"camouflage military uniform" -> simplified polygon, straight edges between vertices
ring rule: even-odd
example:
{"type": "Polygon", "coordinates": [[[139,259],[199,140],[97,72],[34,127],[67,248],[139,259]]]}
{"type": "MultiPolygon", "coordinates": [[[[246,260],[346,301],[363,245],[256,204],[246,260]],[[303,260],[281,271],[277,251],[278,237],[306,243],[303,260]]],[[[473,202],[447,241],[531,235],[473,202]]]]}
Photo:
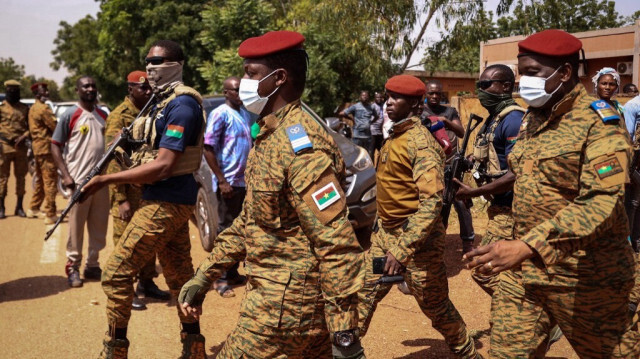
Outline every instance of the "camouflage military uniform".
{"type": "MultiPolygon", "coordinates": [[[[189,198],[183,201],[195,201],[196,184],[191,173],[173,176],[145,187],[143,197],[148,193],[150,197],[157,198],[168,192],[172,195],[170,200],[142,200],[106,263],[102,276],[102,287],[108,298],[106,311],[110,328],[123,328],[128,326],[134,293],[133,282],[140,270],[157,256],[171,294],[177,297],[182,285],[190,279],[194,273],[190,252],[191,248],[188,223],[194,209],[194,204],[181,204],[176,191],[186,191],[187,188],[166,187],[161,190],[156,189],[169,182],[189,186],[189,198]]],[[[149,127],[153,126],[157,133],[153,141],[144,143],[150,148],[158,150],[160,143],[169,137],[180,139],[182,148],[188,148],[194,144],[187,143],[191,139],[198,143],[204,131],[204,116],[201,106],[201,96],[194,90],[179,83],[179,88],[188,89],[188,94],[176,94],[176,87],[171,87],[158,95],[163,100],[150,109],[140,120],[144,121],[149,120],[149,127]],[[171,116],[168,111],[181,105],[188,110],[171,116]],[[181,118],[180,126],[165,123],[170,116],[174,122],[181,118]],[[202,115],[193,117],[182,114],[196,114],[199,110],[202,115]],[[194,107],[193,100],[197,101],[197,111],[194,107]],[[194,99],[184,99],[190,96],[194,99]],[[168,105],[176,103],[173,107],[168,105]]],[[[183,315],[177,302],[176,307],[181,323],[193,323],[197,321],[192,317],[183,315]]],[[[181,159],[186,156],[184,149],[181,159]]]]}
{"type": "Polygon", "coordinates": [[[372,257],[383,257],[388,251],[407,268],[403,277],[424,314],[432,320],[434,328],[442,334],[452,352],[463,358],[476,358],[475,345],[468,334],[465,323],[449,298],[446,270],[443,256],[444,252],[445,229],[441,219],[444,154],[441,148],[425,127],[421,126],[419,118],[414,117],[395,124],[389,137],[382,147],[377,165],[377,171],[379,230],[372,235],[372,244],[366,258],[365,286],[359,293],[359,326],[361,335],[365,335],[377,304],[390,291],[390,285],[375,287],[370,284],[380,277],[372,272],[372,257]]]}
{"type": "Polygon", "coordinates": [[[539,356],[541,348],[546,349],[547,333],[556,322],[579,356],[586,358],[637,358],[640,353],[640,334],[628,311],[629,294],[634,282],[634,255],[627,239],[628,232],[623,203],[624,185],[628,180],[629,142],[618,123],[605,123],[589,106],[595,99],[588,96],[583,85],[579,84],[552,108],[550,117],[532,109],[524,118],[516,144],[509,157],[510,167],[516,176],[513,207],[515,224],[514,237],[529,245],[538,255],[523,262],[520,269],[504,272],[494,299],[496,303],[492,316],[493,322],[490,353],[492,358],[530,358],[539,356]]]}
{"type": "Polygon", "coordinates": [[[31,210],[38,210],[46,198],[45,211],[46,217],[52,217],[56,216],[56,208],[55,199],[57,192],[57,180],[58,176],[56,167],[51,152],[51,138],[57,123],[56,119],[50,107],[37,99],[30,109],[28,116],[28,122],[30,134],[32,141],[32,149],[36,162],[36,174],[37,178],[36,187],[32,196],[30,206],[31,210]]]}
{"type": "Polygon", "coordinates": [[[10,173],[10,163],[14,162],[14,174],[16,178],[16,194],[19,198],[25,194],[25,177],[28,170],[27,148],[24,141],[16,149],[13,144],[7,143],[8,140],[12,142],[22,135],[29,133],[28,122],[27,118],[29,109],[25,104],[19,103],[13,105],[4,100],[0,106],[0,138],[1,145],[0,154],[0,198],[6,197],[7,191],[7,184],[10,173]]]}
{"type": "MultiPolygon", "coordinates": [[[[117,244],[125,229],[129,222],[121,219],[119,211],[119,204],[125,201],[130,203],[132,213],[138,209],[142,196],[142,190],[140,186],[124,184],[118,185],[109,185],[110,201],[112,205],[110,212],[112,216],[113,226],[113,243],[117,244]]],[[[125,97],[124,101],[110,113],[106,121],[105,138],[105,143],[107,147],[123,127],[128,127],[133,121],[140,111],[132,102],[129,97],[125,97]]],[[[145,279],[150,279],[156,276],[155,265],[155,256],[140,270],[139,277],[145,279]]],[[[114,160],[108,166],[106,172],[107,174],[119,172],[122,168],[118,162],[114,160]]]]}
{"type": "Polygon", "coordinates": [[[220,233],[210,256],[200,265],[199,270],[213,282],[229,267],[238,261],[245,260],[248,282],[237,327],[227,340],[217,358],[292,358],[331,357],[330,332],[357,328],[357,292],[361,286],[361,270],[363,255],[347,217],[346,197],[339,184],[344,175],[344,164],[335,142],[317,122],[302,111],[298,100],[261,120],[261,131],[249,155],[246,172],[247,195],[241,213],[229,228],[220,233]],[[297,142],[291,136],[300,136],[297,142]]]}

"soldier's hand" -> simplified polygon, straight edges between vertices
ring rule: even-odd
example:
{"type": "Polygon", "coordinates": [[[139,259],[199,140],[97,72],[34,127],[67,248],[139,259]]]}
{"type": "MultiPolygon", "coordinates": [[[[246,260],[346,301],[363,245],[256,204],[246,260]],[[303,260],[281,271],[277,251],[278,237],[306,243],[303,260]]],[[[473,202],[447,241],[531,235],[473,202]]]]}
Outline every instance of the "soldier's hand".
{"type": "Polygon", "coordinates": [[[462,200],[469,199],[475,197],[473,188],[462,182],[456,178],[454,178],[454,183],[458,184],[459,188],[454,197],[458,200],[462,200]]]}
{"type": "Polygon", "coordinates": [[[194,277],[184,284],[179,294],[178,299],[182,313],[187,316],[191,316],[198,320],[202,312],[202,304],[206,295],[212,284],[212,282],[198,269],[195,274],[194,277]]]}
{"type": "Polygon", "coordinates": [[[95,176],[86,184],[80,189],[83,194],[82,198],[83,200],[91,196],[91,195],[95,193],[105,185],[107,184],[105,180],[105,176],[95,176]]]}
{"type": "Polygon", "coordinates": [[[128,221],[131,218],[132,214],[130,202],[125,200],[126,201],[121,202],[118,207],[119,211],[119,218],[124,221],[128,221]]]}
{"type": "Polygon", "coordinates": [[[73,179],[69,176],[65,176],[62,180],[63,185],[67,188],[73,191],[74,190],[76,185],[73,179]]]}
{"type": "Polygon", "coordinates": [[[501,240],[494,243],[484,246],[479,247],[463,255],[463,261],[467,261],[466,268],[470,269],[476,268],[477,271],[482,274],[495,274],[515,267],[519,265],[526,259],[534,257],[535,253],[532,248],[528,246],[525,242],[518,240],[501,240]]]}
{"type": "Polygon", "coordinates": [[[227,181],[219,183],[219,187],[221,192],[221,195],[225,198],[230,198],[233,194],[233,189],[227,181]]]}
{"type": "Polygon", "coordinates": [[[386,262],[384,270],[384,273],[389,276],[397,275],[400,273],[404,272],[404,267],[390,252],[386,252],[386,262]]]}

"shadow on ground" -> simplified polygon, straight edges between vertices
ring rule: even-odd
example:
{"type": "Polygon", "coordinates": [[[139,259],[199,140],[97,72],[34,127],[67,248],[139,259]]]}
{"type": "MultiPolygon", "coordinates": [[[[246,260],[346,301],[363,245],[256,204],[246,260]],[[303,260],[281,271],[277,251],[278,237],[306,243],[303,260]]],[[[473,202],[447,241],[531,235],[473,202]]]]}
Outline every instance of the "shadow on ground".
{"type": "Polygon", "coordinates": [[[36,277],[29,277],[17,279],[12,281],[0,284],[0,303],[5,302],[26,300],[40,298],[55,295],[68,289],[67,278],[62,276],[38,276],[36,277]]]}
{"type": "Polygon", "coordinates": [[[402,344],[409,347],[427,347],[427,348],[402,356],[395,358],[402,359],[412,359],[435,358],[448,358],[450,355],[450,351],[444,340],[440,339],[436,339],[422,338],[423,339],[407,340],[403,341],[402,344]]]}
{"type": "MultiPolygon", "coordinates": [[[[447,234],[445,240],[446,241],[445,246],[444,259],[447,272],[447,277],[453,277],[458,275],[460,271],[464,269],[464,264],[462,261],[462,244],[460,238],[458,234],[447,234]]],[[[475,245],[478,246],[482,239],[482,235],[476,234],[475,237],[475,245]]]]}

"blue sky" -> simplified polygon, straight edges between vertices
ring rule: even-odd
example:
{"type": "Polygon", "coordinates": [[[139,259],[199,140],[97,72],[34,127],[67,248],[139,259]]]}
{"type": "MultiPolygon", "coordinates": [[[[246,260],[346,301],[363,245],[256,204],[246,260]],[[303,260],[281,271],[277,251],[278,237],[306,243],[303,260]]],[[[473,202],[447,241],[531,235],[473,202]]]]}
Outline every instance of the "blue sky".
{"type": "MultiPolygon", "coordinates": [[[[60,83],[67,74],[65,70],[55,71],[48,66],[53,60],[51,53],[54,47],[53,42],[56,36],[60,21],[74,23],[88,14],[95,16],[99,10],[99,3],[93,0],[2,0],[0,15],[0,57],[12,57],[17,63],[25,65],[26,73],[53,79],[60,83]]],[[[615,2],[617,11],[623,16],[627,16],[640,8],[640,2],[636,0],[620,0],[615,2]]],[[[435,41],[439,38],[439,30],[432,24],[428,30],[426,44],[435,41]]],[[[487,0],[487,9],[494,11],[499,0],[487,0]]],[[[418,63],[422,56],[422,51],[418,51],[412,59],[411,64],[418,63]]]]}

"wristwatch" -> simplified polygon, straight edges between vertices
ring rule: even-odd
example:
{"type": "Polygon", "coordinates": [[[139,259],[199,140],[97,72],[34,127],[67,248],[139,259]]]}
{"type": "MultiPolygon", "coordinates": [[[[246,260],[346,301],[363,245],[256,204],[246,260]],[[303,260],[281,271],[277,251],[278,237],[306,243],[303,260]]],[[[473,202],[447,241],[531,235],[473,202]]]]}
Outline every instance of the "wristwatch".
{"type": "Polygon", "coordinates": [[[334,333],[333,338],[334,344],[339,347],[346,348],[352,345],[356,340],[356,334],[354,329],[350,329],[352,330],[339,331],[334,333]]]}

